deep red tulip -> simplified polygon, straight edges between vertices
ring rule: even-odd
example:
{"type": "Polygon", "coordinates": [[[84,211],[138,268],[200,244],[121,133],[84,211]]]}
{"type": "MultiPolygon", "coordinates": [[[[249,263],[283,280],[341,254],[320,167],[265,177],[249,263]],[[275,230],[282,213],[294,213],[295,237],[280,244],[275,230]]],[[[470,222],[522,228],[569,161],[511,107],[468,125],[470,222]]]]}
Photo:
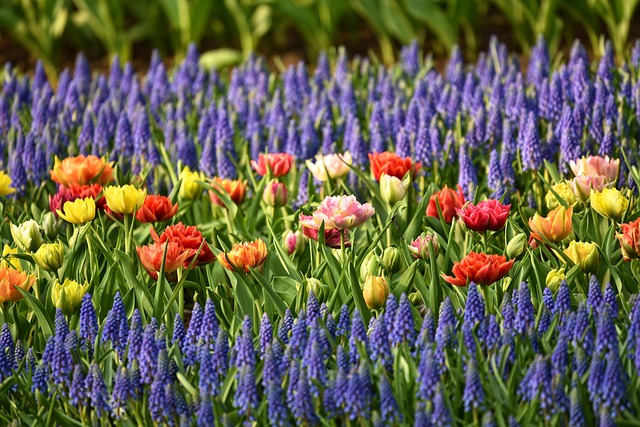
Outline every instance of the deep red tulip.
{"type": "Polygon", "coordinates": [[[479,202],[478,205],[468,204],[461,209],[457,209],[456,211],[467,227],[472,230],[480,232],[487,231],[497,231],[503,228],[509,215],[511,204],[505,205],[501,204],[498,200],[492,199],[479,202]]]}

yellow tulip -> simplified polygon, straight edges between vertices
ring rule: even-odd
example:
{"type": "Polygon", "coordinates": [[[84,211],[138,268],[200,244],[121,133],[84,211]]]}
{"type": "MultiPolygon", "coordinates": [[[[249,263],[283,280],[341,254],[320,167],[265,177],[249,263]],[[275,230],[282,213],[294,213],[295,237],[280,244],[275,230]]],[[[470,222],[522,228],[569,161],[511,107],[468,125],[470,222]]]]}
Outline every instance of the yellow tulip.
{"type": "Polygon", "coordinates": [[[549,272],[546,277],[545,283],[547,288],[551,289],[554,293],[557,292],[562,282],[562,281],[566,279],[565,270],[563,267],[558,269],[554,269],[549,272]]]}
{"type": "Polygon", "coordinates": [[[9,175],[2,171],[0,171],[0,195],[2,196],[6,196],[15,192],[16,190],[15,188],[11,187],[12,181],[12,180],[9,175]]]}
{"type": "Polygon", "coordinates": [[[542,242],[546,240],[553,243],[558,243],[568,236],[572,231],[572,219],[573,207],[571,206],[566,210],[562,205],[548,213],[547,217],[543,217],[536,213],[533,217],[529,219],[529,226],[532,231],[532,235],[537,241],[542,242]]]}
{"type": "Polygon", "coordinates": [[[547,207],[551,210],[561,206],[560,202],[556,196],[556,194],[565,202],[569,205],[575,205],[578,201],[578,199],[574,193],[572,189],[568,184],[564,182],[560,182],[553,185],[546,195],[545,200],[547,207]]]}
{"type": "Polygon", "coordinates": [[[131,185],[124,185],[122,186],[110,186],[103,189],[103,194],[106,200],[107,205],[112,212],[123,214],[131,214],[136,212],[144,203],[146,195],[146,190],[137,188],[131,185]]]}
{"type": "Polygon", "coordinates": [[[366,305],[371,309],[379,309],[383,307],[390,292],[388,284],[384,277],[380,276],[367,276],[363,288],[363,295],[366,305]]]}
{"type": "Polygon", "coordinates": [[[5,244],[2,253],[2,259],[0,262],[0,268],[12,268],[17,270],[21,270],[21,266],[18,258],[12,257],[12,254],[18,254],[18,248],[11,248],[9,245],[5,244]]]}
{"type": "Polygon", "coordinates": [[[88,197],[84,199],[77,199],[73,202],[69,201],[65,202],[63,206],[63,211],[57,210],[58,215],[69,223],[78,224],[83,224],[94,219],[96,212],[96,208],[95,199],[88,197]]]}
{"type": "Polygon", "coordinates": [[[629,199],[623,196],[617,188],[604,188],[601,192],[591,191],[591,207],[596,210],[599,214],[610,219],[619,220],[627,209],[629,205],[629,199]]]}
{"type": "Polygon", "coordinates": [[[592,272],[598,267],[600,260],[598,246],[594,243],[572,241],[564,251],[565,254],[572,260],[574,264],[579,265],[582,272],[592,272]]]}
{"type": "Polygon", "coordinates": [[[191,200],[196,199],[200,197],[203,191],[203,187],[196,181],[204,181],[205,179],[204,174],[201,172],[191,171],[189,167],[185,167],[180,174],[180,179],[182,180],[180,188],[179,193],[180,198],[185,199],[191,200]]]}
{"type": "Polygon", "coordinates": [[[51,272],[58,270],[62,265],[64,257],[64,250],[62,245],[59,241],[55,243],[45,243],[32,255],[39,266],[45,270],[51,272]]]}
{"type": "Polygon", "coordinates": [[[62,284],[59,282],[53,285],[51,292],[51,298],[54,306],[61,309],[67,316],[73,314],[82,301],[82,300],[88,289],[88,283],[81,284],[73,280],[66,278],[62,284]]]}

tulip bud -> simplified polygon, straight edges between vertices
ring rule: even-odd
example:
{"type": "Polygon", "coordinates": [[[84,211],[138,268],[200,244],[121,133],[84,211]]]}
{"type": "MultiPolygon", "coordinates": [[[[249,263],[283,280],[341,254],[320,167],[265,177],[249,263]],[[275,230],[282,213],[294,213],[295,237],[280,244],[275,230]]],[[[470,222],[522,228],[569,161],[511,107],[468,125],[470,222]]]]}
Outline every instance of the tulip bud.
{"type": "Polygon", "coordinates": [[[325,301],[330,293],[330,287],[316,278],[307,278],[306,281],[306,288],[308,292],[313,292],[319,302],[325,301]]]}
{"type": "Polygon", "coordinates": [[[374,252],[370,252],[365,258],[361,264],[360,273],[360,277],[363,279],[371,275],[379,275],[381,267],[381,260],[374,252]]]}
{"type": "Polygon", "coordinates": [[[277,208],[281,207],[287,204],[288,196],[287,189],[285,185],[275,180],[268,182],[263,192],[263,200],[266,205],[271,206],[277,208]]]}
{"type": "Polygon", "coordinates": [[[53,212],[46,212],[42,218],[41,227],[44,232],[46,237],[50,240],[55,240],[59,232],[61,221],[57,218],[53,212]]]}
{"type": "Polygon", "coordinates": [[[572,189],[570,185],[564,182],[560,182],[553,185],[547,193],[545,197],[545,201],[548,208],[552,210],[562,205],[558,199],[557,195],[565,202],[569,205],[575,205],[578,201],[578,200],[572,189]]]}
{"type": "Polygon", "coordinates": [[[402,269],[403,265],[402,255],[398,247],[387,247],[384,251],[382,257],[382,263],[385,270],[386,271],[392,274],[399,272],[402,269]]]}
{"type": "Polygon", "coordinates": [[[85,283],[82,285],[75,281],[68,278],[66,278],[62,284],[58,282],[52,286],[51,296],[53,304],[56,308],[60,308],[66,315],[70,315],[74,313],[76,309],[80,304],[84,295],[87,291],[89,285],[85,283]]]}
{"type": "Polygon", "coordinates": [[[12,268],[16,270],[21,270],[20,260],[12,255],[18,253],[18,248],[11,248],[9,245],[5,244],[2,253],[2,259],[0,262],[0,268],[12,268]]]}
{"type": "Polygon", "coordinates": [[[564,251],[564,252],[574,263],[580,267],[581,271],[586,272],[593,272],[599,266],[600,257],[598,247],[595,243],[582,242],[572,241],[564,251]]]}
{"type": "Polygon", "coordinates": [[[205,179],[204,175],[200,172],[191,171],[189,167],[185,167],[180,173],[181,185],[179,190],[179,194],[180,198],[185,199],[192,200],[196,199],[200,197],[203,191],[203,186],[197,181],[204,181],[205,179]]]}
{"type": "Polygon", "coordinates": [[[39,225],[35,220],[31,219],[22,223],[18,226],[12,223],[10,224],[11,234],[17,247],[26,252],[33,252],[37,250],[43,242],[43,240],[39,225]]]}
{"type": "Polygon", "coordinates": [[[379,309],[383,307],[389,294],[389,287],[386,280],[381,276],[376,276],[370,275],[366,277],[363,289],[363,296],[367,306],[371,309],[379,309]]]}
{"type": "Polygon", "coordinates": [[[411,242],[411,243],[408,247],[409,251],[413,254],[413,256],[420,259],[427,260],[430,258],[430,254],[429,247],[433,247],[434,256],[438,254],[439,246],[437,235],[433,234],[422,234],[411,242]]]}
{"type": "Polygon", "coordinates": [[[305,249],[308,238],[300,231],[295,231],[289,230],[285,235],[283,241],[285,250],[286,248],[288,253],[290,256],[295,252],[301,252],[305,249]]]}
{"type": "Polygon", "coordinates": [[[423,303],[423,301],[422,297],[419,292],[414,292],[410,294],[408,298],[412,305],[416,306],[423,303]]]}
{"type": "Polygon", "coordinates": [[[558,269],[553,269],[547,274],[545,283],[547,288],[551,289],[554,293],[557,292],[562,282],[566,279],[565,270],[563,267],[558,269]]]}
{"type": "Polygon", "coordinates": [[[512,238],[507,245],[506,252],[509,259],[517,258],[519,256],[524,252],[528,243],[528,236],[524,233],[519,233],[512,238]]]}
{"type": "Polygon", "coordinates": [[[61,242],[55,243],[44,243],[33,255],[34,259],[40,267],[49,272],[57,271],[62,265],[64,256],[64,251],[61,242]]]}
{"type": "Polygon", "coordinates": [[[406,181],[383,173],[380,177],[380,190],[383,200],[392,206],[396,203],[404,199],[407,191],[408,185],[410,185],[409,176],[408,174],[406,181]]]}

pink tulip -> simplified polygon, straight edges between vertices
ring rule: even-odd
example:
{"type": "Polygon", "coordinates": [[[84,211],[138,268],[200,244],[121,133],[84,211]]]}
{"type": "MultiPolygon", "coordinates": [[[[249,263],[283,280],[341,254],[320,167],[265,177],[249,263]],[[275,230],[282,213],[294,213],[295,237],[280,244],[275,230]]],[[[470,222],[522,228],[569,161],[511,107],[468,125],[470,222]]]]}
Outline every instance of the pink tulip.
{"type": "Polygon", "coordinates": [[[586,175],[578,175],[573,180],[568,182],[574,193],[581,201],[586,202],[590,197],[591,189],[597,192],[601,192],[604,188],[608,188],[613,185],[613,181],[609,181],[604,175],[596,175],[592,176],[586,175]]]}
{"type": "Polygon", "coordinates": [[[602,176],[609,182],[615,182],[618,177],[620,166],[620,159],[611,160],[608,156],[603,157],[597,156],[590,156],[588,157],[583,157],[575,161],[570,161],[570,166],[575,176],[579,176],[583,175],[590,176],[602,176]]]}
{"type": "Polygon", "coordinates": [[[354,228],[360,225],[375,213],[374,209],[369,203],[361,204],[356,200],[355,196],[327,196],[321,203],[310,219],[302,220],[301,225],[318,230],[324,222],[324,229],[337,229],[341,230],[354,228]]]}
{"type": "Polygon", "coordinates": [[[434,254],[438,255],[439,245],[437,235],[433,234],[422,234],[412,241],[408,248],[415,258],[426,260],[430,258],[429,246],[433,247],[434,254]]]}

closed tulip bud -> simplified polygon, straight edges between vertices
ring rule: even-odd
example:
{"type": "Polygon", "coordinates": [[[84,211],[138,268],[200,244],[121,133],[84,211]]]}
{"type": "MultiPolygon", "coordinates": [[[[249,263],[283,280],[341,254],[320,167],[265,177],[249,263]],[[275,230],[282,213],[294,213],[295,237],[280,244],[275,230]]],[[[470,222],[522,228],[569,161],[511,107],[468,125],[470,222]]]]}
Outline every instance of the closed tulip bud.
{"type": "Polygon", "coordinates": [[[524,233],[519,233],[512,238],[507,245],[506,252],[507,256],[511,259],[516,258],[522,254],[525,250],[528,244],[528,236],[524,233]]]}
{"type": "Polygon", "coordinates": [[[263,200],[265,204],[272,207],[279,208],[286,205],[288,200],[288,195],[286,186],[282,183],[274,180],[275,181],[268,182],[263,192],[263,200]]]}
{"type": "Polygon", "coordinates": [[[430,252],[429,248],[432,247],[433,249],[433,253],[437,256],[439,249],[439,245],[437,235],[433,234],[422,234],[412,241],[408,248],[415,258],[426,260],[430,259],[430,252]]]}
{"type": "Polygon", "coordinates": [[[9,245],[5,244],[2,253],[2,260],[0,260],[0,268],[12,268],[18,270],[22,270],[20,260],[12,255],[18,253],[18,249],[10,247],[9,245]]]}
{"type": "Polygon", "coordinates": [[[367,277],[371,275],[379,275],[381,271],[381,267],[382,262],[379,256],[377,256],[374,252],[370,252],[365,258],[362,263],[360,269],[360,276],[363,280],[367,277]]]}
{"type": "Polygon", "coordinates": [[[289,230],[285,235],[283,240],[284,242],[284,247],[287,251],[290,256],[295,252],[301,253],[305,249],[308,238],[300,231],[295,231],[289,230]]]}
{"type": "Polygon", "coordinates": [[[61,309],[66,315],[70,315],[74,313],[82,301],[82,300],[88,289],[88,284],[84,284],[82,285],[75,281],[68,278],[66,278],[62,284],[58,282],[52,287],[51,294],[52,301],[54,306],[61,309]]]}
{"type": "Polygon", "coordinates": [[[185,167],[180,174],[181,183],[179,191],[179,196],[181,199],[192,200],[199,198],[202,194],[204,188],[202,186],[199,181],[203,182],[205,178],[202,172],[191,171],[189,167],[185,167]]]}
{"type": "Polygon", "coordinates": [[[598,247],[595,243],[582,242],[572,241],[564,251],[565,254],[572,260],[574,264],[579,265],[581,271],[586,272],[593,272],[599,266],[600,257],[598,247]]]}
{"type": "Polygon", "coordinates": [[[422,297],[419,292],[414,292],[410,294],[408,298],[411,303],[411,304],[415,306],[423,303],[422,297]]]}
{"type": "Polygon", "coordinates": [[[387,282],[384,277],[371,275],[365,279],[363,290],[363,296],[367,306],[371,309],[377,310],[383,307],[389,294],[389,287],[387,282]]]}
{"type": "Polygon", "coordinates": [[[44,243],[33,256],[37,264],[46,271],[53,272],[58,270],[62,265],[64,257],[64,250],[62,245],[59,241],[55,243],[44,243]]]}
{"type": "Polygon", "coordinates": [[[597,211],[601,215],[610,219],[619,220],[627,209],[629,205],[629,200],[621,194],[619,190],[615,188],[604,188],[601,192],[591,191],[591,207],[597,211]]]}
{"type": "Polygon", "coordinates": [[[313,292],[319,302],[325,301],[330,293],[330,287],[316,278],[307,278],[306,281],[306,288],[308,292],[313,292]]]}
{"type": "Polygon", "coordinates": [[[53,212],[46,212],[42,218],[41,227],[45,234],[48,239],[53,240],[58,236],[59,231],[61,222],[60,221],[53,212]]]}
{"type": "Polygon", "coordinates": [[[392,206],[396,203],[404,199],[409,185],[410,185],[409,175],[403,180],[393,176],[383,173],[380,178],[380,190],[383,200],[392,206]]]}
{"type": "Polygon", "coordinates": [[[557,292],[562,282],[562,281],[566,279],[565,270],[563,267],[558,269],[554,269],[549,272],[546,277],[546,287],[550,289],[555,293],[557,292]]]}
{"type": "Polygon", "coordinates": [[[26,252],[33,252],[37,250],[43,242],[43,240],[39,225],[35,220],[31,219],[22,223],[18,226],[12,223],[10,225],[11,234],[16,245],[19,248],[26,252]]]}
{"type": "Polygon", "coordinates": [[[398,272],[402,269],[403,265],[402,255],[399,248],[391,246],[385,249],[382,256],[382,263],[385,270],[386,271],[392,274],[398,272]]]}

